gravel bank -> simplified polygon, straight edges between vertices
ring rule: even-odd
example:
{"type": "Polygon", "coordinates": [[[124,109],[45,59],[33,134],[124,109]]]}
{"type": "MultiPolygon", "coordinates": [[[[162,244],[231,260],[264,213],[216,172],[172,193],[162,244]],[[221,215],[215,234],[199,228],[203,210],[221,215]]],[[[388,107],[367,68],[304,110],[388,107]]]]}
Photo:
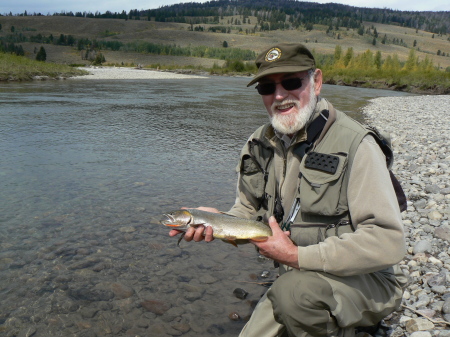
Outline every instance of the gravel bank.
{"type": "Polygon", "coordinates": [[[449,221],[450,211],[450,152],[450,115],[446,112],[450,106],[450,96],[413,96],[398,98],[386,97],[374,99],[364,108],[364,113],[369,123],[391,134],[395,156],[393,171],[400,181],[408,198],[408,209],[402,215],[405,229],[408,252],[401,264],[403,269],[409,274],[410,282],[404,294],[402,310],[387,318],[384,325],[387,334],[394,337],[409,336],[415,337],[450,336],[450,316],[450,225],[449,221]]]}
{"type": "Polygon", "coordinates": [[[132,79],[175,79],[198,78],[205,78],[204,76],[181,74],[169,72],[141,69],[121,67],[82,67],[78,69],[84,70],[90,73],[89,75],[72,77],[71,79],[132,79]]]}

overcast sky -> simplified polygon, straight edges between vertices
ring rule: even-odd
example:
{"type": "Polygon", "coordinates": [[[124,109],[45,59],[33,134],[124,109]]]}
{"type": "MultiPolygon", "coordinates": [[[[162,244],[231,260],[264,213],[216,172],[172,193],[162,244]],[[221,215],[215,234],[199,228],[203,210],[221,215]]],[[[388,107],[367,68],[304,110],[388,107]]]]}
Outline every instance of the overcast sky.
{"type": "MultiPolygon", "coordinates": [[[[22,13],[26,10],[28,14],[40,13],[45,15],[63,11],[82,12],[86,11],[94,13],[97,11],[103,13],[108,10],[112,12],[122,12],[123,9],[127,12],[131,9],[151,9],[166,5],[184,2],[206,2],[202,0],[183,1],[185,0],[132,0],[126,1],[120,0],[97,0],[95,1],[89,0],[0,0],[0,14],[7,14],[11,12],[14,14],[22,13]]],[[[319,0],[313,2],[325,3],[332,2],[346,4],[358,7],[367,7],[386,8],[405,11],[407,10],[416,11],[450,11],[450,1],[448,0],[382,0],[319,0]]]]}

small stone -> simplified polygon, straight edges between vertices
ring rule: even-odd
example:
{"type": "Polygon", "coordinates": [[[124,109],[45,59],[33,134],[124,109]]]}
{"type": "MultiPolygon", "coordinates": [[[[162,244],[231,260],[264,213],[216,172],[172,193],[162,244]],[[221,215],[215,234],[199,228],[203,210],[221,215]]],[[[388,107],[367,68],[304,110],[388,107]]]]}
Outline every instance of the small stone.
{"type": "Polygon", "coordinates": [[[165,313],[166,311],[170,309],[171,305],[167,303],[159,300],[147,300],[142,302],[141,301],[141,306],[147,311],[151,312],[157,315],[161,315],[165,313]]]}
{"type": "Polygon", "coordinates": [[[244,290],[240,288],[236,288],[233,292],[234,296],[240,299],[245,299],[249,293],[244,290]]]}
{"type": "Polygon", "coordinates": [[[443,313],[448,314],[450,314],[450,297],[448,298],[444,301],[444,303],[442,309],[443,313]]]}
{"type": "Polygon", "coordinates": [[[183,333],[184,334],[190,331],[191,329],[190,325],[187,323],[177,323],[173,325],[172,324],[172,328],[183,333]]]}
{"type": "Polygon", "coordinates": [[[427,280],[427,282],[430,287],[439,286],[445,286],[446,280],[446,274],[445,272],[441,272],[441,273],[434,275],[427,280]]]}
{"type": "Polygon", "coordinates": [[[239,321],[241,319],[240,315],[236,312],[231,312],[228,316],[230,320],[237,321],[239,321]]]}
{"type": "Polygon", "coordinates": [[[419,240],[414,246],[413,253],[415,254],[428,252],[431,253],[432,251],[432,247],[431,243],[427,240],[419,240]]]}
{"type": "Polygon", "coordinates": [[[434,237],[440,239],[447,241],[450,241],[450,226],[446,225],[442,225],[444,226],[437,227],[434,232],[434,237]]]}
{"type": "Polygon", "coordinates": [[[421,314],[423,316],[429,318],[433,318],[435,316],[436,312],[435,310],[429,309],[421,309],[416,311],[421,314]]]}
{"type": "Polygon", "coordinates": [[[436,194],[440,193],[440,189],[438,185],[434,184],[430,185],[425,186],[425,192],[427,193],[436,194]]]}
{"type": "Polygon", "coordinates": [[[415,331],[417,332],[413,332],[410,336],[411,337],[432,337],[431,333],[427,331],[415,331]]]}
{"type": "Polygon", "coordinates": [[[423,331],[430,330],[434,329],[434,324],[428,320],[427,319],[419,318],[414,318],[406,322],[406,328],[407,332],[412,333],[418,331],[423,331]]]}
{"type": "Polygon", "coordinates": [[[429,219],[434,220],[438,220],[442,219],[443,215],[439,212],[436,210],[431,211],[428,215],[427,215],[429,219]]]}
{"type": "Polygon", "coordinates": [[[439,294],[441,295],[446,293],[447,292],[447,288],[444,286],[435,286],[431,287],[431,289],[434,293],[439,294]]]}
{"type": "Polygon", "coordinates": [[[440,268],[441,267],[443,266],[443,262],[436,258],[432,256],[429,257],[429,262],[430,262],[434,265],[440,268]]]}
{"type": "Polygon", "coordinates": [[[134,295],[134,290],[131,288],[121,284],[117,283],[113,283],[111,286],[111,289],[117,299],[125,299],[130,297],[134,295]]]}

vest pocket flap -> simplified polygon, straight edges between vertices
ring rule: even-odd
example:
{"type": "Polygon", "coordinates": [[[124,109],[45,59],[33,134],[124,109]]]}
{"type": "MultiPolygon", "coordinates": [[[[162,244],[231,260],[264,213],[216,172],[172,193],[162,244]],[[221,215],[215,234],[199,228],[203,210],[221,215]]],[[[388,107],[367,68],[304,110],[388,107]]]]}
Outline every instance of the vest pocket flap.
{"type": "Polygon", "coordinates": [[[347,163],[347,154],[334,154],[330,155],[313,152],[304,157],[300,165],[300,171],[302,175],[310,184],[319,186],[337,180],[341,175],[347,163]]]}
{"type": "Polygon", "coordinates": [[[240,167],[240,186],[241,190],[250,192],[258,199],[263,197],[265,184],[264,174],[259,166],[254,161],[249,155],[244,155],[241,160],[240,167]]]}
{"type": "Polygon", "coordinates": [[[259,167],[249,155],[244,155],[240,164],[239,169],[243,174],[252,174],[256,173],[261,172],[261,169],[259,167]]]}

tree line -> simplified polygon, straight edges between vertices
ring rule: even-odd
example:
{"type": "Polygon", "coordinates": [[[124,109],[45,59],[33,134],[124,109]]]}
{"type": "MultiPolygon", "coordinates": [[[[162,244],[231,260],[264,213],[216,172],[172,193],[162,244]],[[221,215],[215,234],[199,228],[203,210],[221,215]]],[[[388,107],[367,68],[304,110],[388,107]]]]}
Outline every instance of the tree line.
{"type": "MultiPolygon", "coordinates": [[[[200,18],[204,20],[211,17],[216,18],[232,17],[238,15],[245,17],[253,16],[257,17],[259,25],[267,23],[272,30],[288,26],[295,28],[301,25],[322,24],[326,25],[335,24],[341,27],[355,28],[364,21],[376,23],[388,24],[424,30],[437,34],[445,34],[450,33],[450,12],[431,12],[401,11],[384,8],[364,8],[334,3],[321,4],[317,3],[292,0],[215,0],[202,3],[190,2],[164,6],[154,9],[141,10],[133,9],[128,11],[116,12],[107,11],[102,13],[62,11],[53,15],[95,18],[106,18],[132,20],[153,20],[163,22],[174,22],[187,23],[191,20],[200,18]]],[[[26,16],[30,14],[25,11],[21,16],[26,16]]],[[[32,15],[44,15],[41,13],[33,13],[32,15]]]]}

